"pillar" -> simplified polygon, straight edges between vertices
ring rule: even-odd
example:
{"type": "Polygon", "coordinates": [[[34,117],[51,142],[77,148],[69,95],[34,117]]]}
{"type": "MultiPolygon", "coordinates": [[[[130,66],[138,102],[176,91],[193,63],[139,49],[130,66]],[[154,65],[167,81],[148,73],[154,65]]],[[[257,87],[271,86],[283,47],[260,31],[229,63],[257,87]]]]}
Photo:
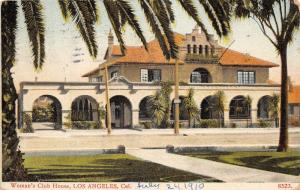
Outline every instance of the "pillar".
{"type": "Polygon", "coordinates": [[[252,124],[258,123],[257,122],[257,111],[258,109],[257,108],[253,108],[252,110],[251,108],[251,118],[252,124]]]}
{"type": "Polygon", "coordinates": [[[229,109],[224,109],[224,123],[225,127],[230,127],[230,122],[229,113],[229,109]]]}
{"type": "Polygon", "coordinates": [[[139,126],[139,110],[138,109],[134,109],[133,111],[132,109],[132,126],[133,128],[137,126],[139,126]]]}
{"type": "Polygon", "coordinates": [[[70,129],[72,128],[71,123],[71,111],[69,110],[63,110],[62,113],[62,129],[70,129]]]}

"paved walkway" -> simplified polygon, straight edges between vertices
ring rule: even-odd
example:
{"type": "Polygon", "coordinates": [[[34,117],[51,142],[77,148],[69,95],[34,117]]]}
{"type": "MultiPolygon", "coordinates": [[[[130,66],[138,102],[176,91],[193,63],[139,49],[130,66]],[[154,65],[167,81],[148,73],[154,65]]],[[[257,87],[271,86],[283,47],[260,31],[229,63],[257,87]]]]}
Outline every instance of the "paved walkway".
{"type": "Polygon", "coordinates": [[[228,164],[202,159],[179,155],[168,153],[163,149],[128,149],[125,151],[129,154],[142,159],[170,167],[190,172],[197,174],[211,177],[227,182],[290,182],[295,182],[299,183],[300,179],[300,176],[295,176],[284,174],[255,169],[228,164]]]}

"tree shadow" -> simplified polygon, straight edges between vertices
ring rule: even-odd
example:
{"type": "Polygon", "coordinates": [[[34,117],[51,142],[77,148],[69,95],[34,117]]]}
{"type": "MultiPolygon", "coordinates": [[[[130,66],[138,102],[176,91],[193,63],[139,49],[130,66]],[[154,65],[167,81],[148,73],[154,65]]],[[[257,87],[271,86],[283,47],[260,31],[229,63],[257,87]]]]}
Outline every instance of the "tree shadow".
{"type": "Polygon", "coordinates": [[[97,159],[84,165],[82,163],[79,165],[70,165],[63,163],[64,164],[46,165],[50,167],[45,169],[41,168],[28,168],[29,173],[29,177],[28,181],[78,181],[91,182],[95,181],[99,182],[101,181],[124,182],[137,182],[141,181],[146,182],[166,182],[170,181],[183,182],[190,181],[213,182],[222,182],[212,178],[191,173],[171,168],[154,163],[139,160],[125,159],[97,159]]]}

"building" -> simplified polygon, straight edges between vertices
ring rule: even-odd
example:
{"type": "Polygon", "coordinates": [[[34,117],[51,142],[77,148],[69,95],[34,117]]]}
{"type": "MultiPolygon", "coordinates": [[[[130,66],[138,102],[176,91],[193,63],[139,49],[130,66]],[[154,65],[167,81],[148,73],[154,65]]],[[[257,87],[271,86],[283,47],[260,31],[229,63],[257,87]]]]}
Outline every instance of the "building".
{"type": "MultiPolygon", "coordinates": [[[[93,70],[82,76],[87,77],[89,82],[84,83],[68,82],[22,82],[19,100],[19,113],[31,111],[34,101],[41,96],[47,95],[56,101],[58,106],[57,110],[62,109],[57,112],[60,124],[69,113],[73,120],[98,120],[97,111],[99,104],[105,105],[105,86],[104,65],[108,67],[109,85],[109,91],[112,119],[112,127],[117,128],[132,127],[139,126],[141,122],[150,119],[145,112],[145,103],[148,97],[152,95],[161,88],[158,81],[174,81],[175,59],[166,60],[157,40],[149,41],[147,52],[143,46],[127,46],[125,56],[121,52],[119,46],[115,44],[111,33],[108,37],[108,47],[104,58],[105,62],[93,70]]],[[[194,98],[200,110],[199,116],[203,119],[216,119],[214,99],[214,94],[220,90],[224,91],[226,97],[224,113],[222,118],[227,126],[233,125],[242,125],[249,122],[256,123],[261,119],[270,119],[267,103],[273,93],[279,93],[280,89],[279,85],[269,83],[269,69],[278,65],[252,56],[219,46],[212,34],[207,39],[204,33],[196,26],[191,33],[184,35],[175,33],[175,41],[179,47],[179,77],[180,85],[179,92],[181,100],[186,96],[190,88],[193,88],[195,93],[194,98]],[[247,105],[247,96],[251,97],[251,103],[247,105]]],[[[181,120],[186,120],[185,114],[181,113],[181,120]]],[[[171,95],[171,100],[174,100],[174,90],[171,95]]]]}
{"type": "Polygon", "coordinates": [[[289,90],[288,99],[288,106],[289,114],[288,112],[289,120],[289,124],[291,125],[295,125],[299,126],[300,124],[300,86],[298,85],[294,85],[296,86],[290,86],[289,90]]]}

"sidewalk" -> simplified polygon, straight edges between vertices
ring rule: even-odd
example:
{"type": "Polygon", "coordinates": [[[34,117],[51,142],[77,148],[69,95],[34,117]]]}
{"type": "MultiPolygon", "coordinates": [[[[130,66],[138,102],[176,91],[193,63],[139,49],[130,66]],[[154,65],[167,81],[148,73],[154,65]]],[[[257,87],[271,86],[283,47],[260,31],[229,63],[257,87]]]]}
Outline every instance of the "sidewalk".
{"type": "Polygon", "coordinates": [[[228,164],[202,159],[179,155],[168,153],[163,149],[129,149],[125,151],[131,155],[139,158],[166,166],[190,172],[201,175],[212,177],[221,180],[225,182],[240,182],[238,183],[247,182],[251,182],[255,183],[260,182],[295,182],[299,183],[300,179],[300,176],[295,176],[284,174],[255,169],[228,164]]]}

